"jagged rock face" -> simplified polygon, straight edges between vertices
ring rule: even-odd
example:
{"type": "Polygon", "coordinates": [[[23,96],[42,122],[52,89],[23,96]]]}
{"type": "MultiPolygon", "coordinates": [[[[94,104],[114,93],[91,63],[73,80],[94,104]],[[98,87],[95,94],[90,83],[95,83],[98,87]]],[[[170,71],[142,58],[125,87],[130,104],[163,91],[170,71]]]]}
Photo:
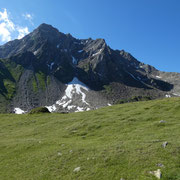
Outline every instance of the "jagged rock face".
{"type": "Polygon", "coordinates": [[[171,73],[171,79],[168,73],[158,71],[154,67],[142,63],[137,60],[130,54],[122,50],[112,50],[106,43],[104,39],[76,39],[69,34],[63,34],[48,24],[43,24],[22,39],[11,41],[0,47],[0,98],[1,112],[13,112],[15,107],[18,112],[28,111],[35,107],[42,106],[47,106],[52,111],[68,111],[70,112],[94,109],[114,103],[121,99],[139,95],[148,96],[155,98],[176,95],[180,95],[180,75],[171,73]]]}

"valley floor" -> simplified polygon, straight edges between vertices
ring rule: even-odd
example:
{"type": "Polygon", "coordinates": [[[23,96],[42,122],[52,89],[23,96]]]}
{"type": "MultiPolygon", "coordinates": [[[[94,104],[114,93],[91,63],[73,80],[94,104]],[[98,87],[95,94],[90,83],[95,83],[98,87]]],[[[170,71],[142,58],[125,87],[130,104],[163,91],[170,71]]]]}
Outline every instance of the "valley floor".
{"type": "Polygon", "coordinates": [[[17,179],[52,180],[58,179],[63,180],[71,180],[75,179],[82,180],[120,180],[121,178],[127,180],[150,180],[157,179],[149,171],[161,170],[163,180],[180,180],[180,98],[166,98],[166,99],[123,104],[86,112],[65,114],[42,114],[30,115],[0,114],[0,179],[3,180],[17,179]]]}

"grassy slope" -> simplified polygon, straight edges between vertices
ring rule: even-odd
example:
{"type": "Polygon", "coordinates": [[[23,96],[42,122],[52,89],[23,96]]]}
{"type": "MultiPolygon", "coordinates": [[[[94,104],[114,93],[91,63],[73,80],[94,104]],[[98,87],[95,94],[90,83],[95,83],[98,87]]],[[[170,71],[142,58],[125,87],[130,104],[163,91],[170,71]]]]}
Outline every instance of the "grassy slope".
{"type": "Polygon", "coordinates": [[[8,112],[7,110],[10,103],[10,102],[14,96],[16,92],[16,84],[18,81],[20,77],[24,70],[24,69],[21,65],[17,64],[14,62],[8,59],[0,59],[0,112],[3,113],[8,112]]]}
{"type": "Polygon", "coordinates": [[[55,180],[55,179],[66,180],[76,179],[80,180],[92,179],[107,180],[123,178],[127,180],[150,180],[157,179],[148,173],[148,171],[158,169],[157,163],[161,163],[165,166],[161,168],[164,180],[180,180],[180,98],[167,99],[144,102],[140,102],[117,105],[100,109],[99,110],[80,113],[64,114],[25,115],[0,115],[0,180],[18,179],[55,180]],[[166,141],[169,143],[166,148],[162,148],[162,143],[166,141]],[[77,167],[81,167],[80,172],[72,172],[77,167]],[[160,120],[165,120],[167,123],[159,123],[160,120]],[[58,153],[62,153],[61,157],[58,153]]]}

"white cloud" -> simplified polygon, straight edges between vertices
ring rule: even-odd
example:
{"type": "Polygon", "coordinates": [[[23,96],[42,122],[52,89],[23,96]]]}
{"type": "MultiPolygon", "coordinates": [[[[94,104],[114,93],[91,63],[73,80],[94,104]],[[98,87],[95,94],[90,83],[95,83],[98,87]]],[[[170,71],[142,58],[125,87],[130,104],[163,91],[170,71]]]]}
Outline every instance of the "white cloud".
{"type": "Polygon", "coordinates": [[[6,29],[6,24],[5,23],[1,23],[0,26],[0,34],[1,40],[2,42],[6,42],[11,40],[11,34],[7,28],[6,29]]]}
{"type": "Polygon", "coordinates": [[[15,27],[14,23],[10,20],[6,9],[5,8],[3,12],[0,12],[0,33],[1,41],[3,42],[10,41],[12,39],[11,36],[11,32],[15,31],[15,27]]]}
{"type": "MultiPolygon", "coordinates": [[[[29,33],[28,27],[22,27],[18,25],[14,24],[14,23],[10,17],[9,16],[9,12],[8,14],[7,9],[2,9],[4,10],[0,11],[0,42],[6,42],[12,40],[12,39],[14,35],[14,34],[18,34],[16,38],[20,39],[24,37],[25,35],[29,33]]],[[[31,14],[26,14],[26,18],[32,23],[32,20],[33,18],[31,14]]]]}
{"type": "Polygon", "coordinates": [[[22,15],[26,18],[24,19],[31,20],[33,19],[33,16],[31,14],[27,13],[22,15]]]}
{"type": "Polygon", "coordinates": [[[21,39],[22,38],[29,33],[28,27],[23,27],[25,28],[21,27],[18,27],[17,30],[19,34],[18,37],[18,39],[21,39]]]}
{"type": "Polygon", "coordinates": [[[29,21],[32,25],[34,25],[32,21],[33,19],[33,15],[29,13],[26,13],[22,15],[25,19],[29,21]]]}
{"type": "Polygon", "coordinates": [[[14,24],[9,18],[8,14],[6,9],[4,9],[4,12],[0,12],[0,21],[1,21],[5,22],[8,29],[12,31],[15,29],[14,24]]]}

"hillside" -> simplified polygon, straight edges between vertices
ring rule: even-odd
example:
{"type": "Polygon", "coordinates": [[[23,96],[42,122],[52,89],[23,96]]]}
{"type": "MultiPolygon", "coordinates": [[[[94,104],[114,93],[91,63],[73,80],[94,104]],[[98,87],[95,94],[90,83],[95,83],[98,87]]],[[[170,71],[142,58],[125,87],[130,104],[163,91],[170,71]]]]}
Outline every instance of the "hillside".
{"type": "Polygon", "coordinates": [[[148,172],[161,169],[163,180],[180,180],[180,98],[166,98],[166,99],[123,104],[107,107],[92,111],[78,113],[62,114],[55,113],[51,114],[24,115],[6,114],[0,115],[0,124],[1,128],[0,133],[0,180],[21,179],[26,180],[30,179],[43,180],[56,180],[54,179],[69,180],[75,179],[82,180],[117,180],[123,179],[128,180],[150,180],[157,179],[148,172]],[[166,147],[161,146],[164,142],[168,142],[166,147]]]}

